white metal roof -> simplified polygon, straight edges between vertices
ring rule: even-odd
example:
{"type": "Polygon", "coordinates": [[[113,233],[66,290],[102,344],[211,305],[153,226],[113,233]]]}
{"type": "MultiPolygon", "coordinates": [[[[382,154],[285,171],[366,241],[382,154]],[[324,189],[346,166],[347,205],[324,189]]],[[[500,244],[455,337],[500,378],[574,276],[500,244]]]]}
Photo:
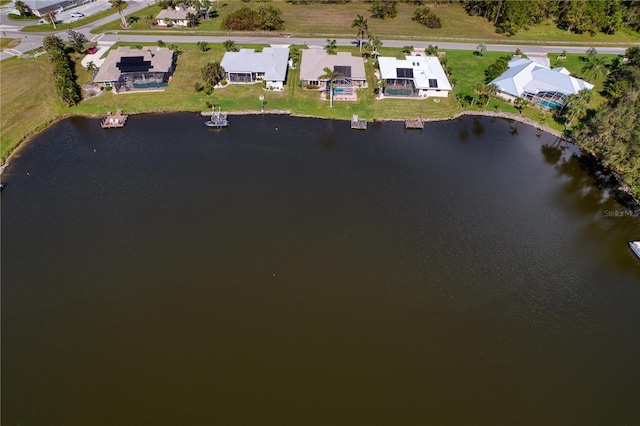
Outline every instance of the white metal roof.
{"type": "Polygon", "coordinates": [[[528,59],[520,58],[516,58],[509,61],[509,67],[503,74],[490,82],[497,85],[500,91],[516,97],[522,96],[524,92],[534,94],[541,92],[558,92],[566,95],[575,94],[584,89],[591,90],[594,86],[586,81],[573,77],[570,74],[566,69],[561,67],[552,69],[534,62],[528,59]]]}
{"type": "Polygon", "coordinates": [[[406,56],[406,59],[400,60],[394,57],[378,57],[381,79],[397,79],[397,69],[412,69],[415,87],[419,89],[435,89],[428,84],[430,79],[437,79],[437,89],[444,90],[453,90],[437,57],[425,56],[406,56]]]}
{"type": "Polygon", "coordinates": [[[286,77],[288,63],[289,49],[281,47],[265,47],[262,52],[256,52],[251,49],[242,49],[238,52],[226,52],[222,60],[221,64],[226,72],[257,72],[264,73],[264,79],[270,81],[285,81],[286,77]]]}

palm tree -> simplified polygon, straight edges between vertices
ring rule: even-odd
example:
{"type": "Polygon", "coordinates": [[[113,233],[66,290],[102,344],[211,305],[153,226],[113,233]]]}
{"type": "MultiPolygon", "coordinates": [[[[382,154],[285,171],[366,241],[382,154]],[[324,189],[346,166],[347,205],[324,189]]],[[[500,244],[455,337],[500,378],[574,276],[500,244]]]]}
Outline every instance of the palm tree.
{"type": "Polygon", "coordinates": [[[186,16],[186,19],[188,23],[190,28],[194,28],[197,24],[197,18],[195,14],[191,12],[188,12],[186,16]]]}
{"type": "Polygon", "coordinates": [[[586,63],[581,70],[584,75],[588,77],[593,79],[598,80],[601,75],[604,76],[606,71],[606,61],[603,57],[594,56],[589,57],[586,63]]]}
{"type": "Polygon", "coordinates": [[[514,104],[515,108],[518,109],[519,113],[522,114],[522,112],[525,106],[527,106],[529,103],[526,99],[519,97],[515,99],[514,104]]]}
{"type": "Polygon", "coordinates": [[[565,128],[568,128],[575,118],[581,119],[586,114],[592,95],[591,90],[584,89],[574,95],[574,94],[568,96],[562,113],[565,117],[565,128]]]}
{"type": "Polygon", "coordinates": [[[112,6],[113,7],[117,9],[122,21],[122,27],[124,28],[128,28],[128,25],[124,15],[122,11],[123,8],[126,3],[126,1],[122,0],[109,0],[112,6]]]}
{"type": "Polygon", "coordinates": [[[87,62],[86,69],[91,75],[93,77],[98,69],[98,68],[93,61],[87,62]]]}
{"type": "Polygon", "coordinates": [[[477,51],[479,56],[483,56],[484,54],[487,50],[486,44],[483,42],[482,42],[477,46],[476,51],[477,51]]]}
{"type": "Polygon", "coordinates": [[[322,80],[326,79],[329,80],[330,94],[330,106],[332,109],[332,105],[334,86],[334,81],[339,78],[342,77],[342,74],[335,71],[327,67],[323,68],[324,74],[318,78],[322,80]]]}
{"type": "Polygon", "coordinates": [[[356,36],[358,41],[360,52],[362,52],[362,42],[365,36],[368,32],[368,26],[367,19],[361,15],[357,15],[356,19],[352,23],[351,28],[357,28],[357,32],[356,36]]]}
{"type": "Polygon", "coordinates": [[[326,40],[327,44],[325,46],[325,50],[326,50],[328,54],[335,54],[336,52],[336,40],[334,39],[332,40],[328,39],[326,40]]]}
{"type": "Polygon", "coordinates": [[[485,85],[485,94],[487,95],[488,99],[486,104],[485,107],[487,106],[491,99],[491,97],[496,95],[498,91],[498,86],[495,84],[487,84],[489,85],[485,85]]]}
{"type": "Polygon", "coordinates": [[[369,33],[368,36],[372,49],[372,56],[377,57],[379,53],[378,54],[378,49],[383,46],[383,42],[380,40],[381,39],[372,33],[369,33]]]}
{"type": "Polygon", "coordinates": [[[45,21],[46,21],[52,24],[54,29],[56,29],[56,23],[57,19],[55,14],[53,11],[49,11],[44,17],[45,21]]]}

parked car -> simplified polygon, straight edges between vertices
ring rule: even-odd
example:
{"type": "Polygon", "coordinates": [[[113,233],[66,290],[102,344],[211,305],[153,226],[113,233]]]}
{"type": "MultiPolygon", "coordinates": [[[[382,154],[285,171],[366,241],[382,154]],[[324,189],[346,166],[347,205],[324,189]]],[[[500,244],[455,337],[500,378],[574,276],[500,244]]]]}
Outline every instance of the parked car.
{"type": "Polygon", "coordinates": [[[88,54],[92,54],[96,53],[98,49],[96,48],[98,47],[93,46],[91,47],[89,47],[86,52],[88,54]]]}
{"type": "Polygon", "coordinates": [[[70,15],[71,18],[82,18],[86,16],[82,13],[78,12],[72,12],[70,15]]]}

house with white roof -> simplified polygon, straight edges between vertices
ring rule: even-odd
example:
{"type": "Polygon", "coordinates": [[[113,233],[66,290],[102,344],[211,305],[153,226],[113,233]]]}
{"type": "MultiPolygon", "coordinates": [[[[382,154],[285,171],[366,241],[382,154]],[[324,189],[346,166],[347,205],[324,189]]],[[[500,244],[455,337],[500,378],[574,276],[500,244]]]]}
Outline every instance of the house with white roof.
{"type": "Polygon", "coordinates": [[[367,87],[366,76],[363,57],[353,56],[348,52],[339,52],[334,55],[329,55],[323,48],[310,48],[302,50],[302,55],[300,67],[300,80],[305,88],[322,90],[328,93],[329,89],[329,79],[321,78],[325,73],[324,69],[328,68],[333,71],[339,73],[340,77],[334,81],[334,92],[345,98],[356,96],[354,90],[358,88],[363,88],[367,87]]]}
{"type": "Polygon", "coordinates": [[[512,101],[519,97],[526,99],[542,108],[560,108],[565,104],[567,96],[578,93],[582,90],[590,90],[595,86],[583,80],[571,76],[569,71],[565,67],[551,68],[528,59],[522,58],[515,58],[509,61],[507,70],[491,82],[498,87],[499,95],[506,100],[512,101]]]}
{"type": "Polygon", "coordinates": [[[94,84],[102,88],[110,88],[116,92],[147,90],[161,90],[165,88],[175,68],[175,52],[169,48],[151,47],[146,47],[142,49],[136,49],[128,47],[120,47],[111,51],[100,67],[93,80],[94,84]]]}
{"type": "Polygon", "coordinates": [[[158,26],[169,27],[185,27],[189,26],[189,22],[188,15],[191,14],[196,17],[199,17],[199,12],[193,7],[187,7],[181,4],[174,7],[169,7],[160,11],[156,18],[156,23],[158,26]]]}
{"type": "Polygon", "coordinates": [[[261,52],[257,52],[251,49],[242,49],[238,52],[226,52],[221,62],[221,66],[225,69],[226,79],[229,83],[252,83],[265,81],[267,90],[283,90],[287,75],[288,65],[289,49],[285,47],[265,47],[261,52]]]}
{"type": "Polygon", "coordinates": [[[417,97],[423,98],[430,97],[447,97],[452,87],[446,76],[444,70],[437,57],[425,56],[407,56],[402,61],[394,57],[379,57],[378,61],[381,79],[385,82],[384,94],[388,96],[417,97]]]}

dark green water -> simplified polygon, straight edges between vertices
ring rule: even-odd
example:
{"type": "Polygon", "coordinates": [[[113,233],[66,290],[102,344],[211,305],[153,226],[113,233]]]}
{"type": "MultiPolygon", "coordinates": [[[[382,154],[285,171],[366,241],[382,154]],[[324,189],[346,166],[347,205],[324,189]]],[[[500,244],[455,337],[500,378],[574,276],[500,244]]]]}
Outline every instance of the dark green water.
{"type": "Polygon", "coordinates": [[[196,114],[133,116],[125,130],[102,131],[97,120],[71,119],[55,124],[27,145],[2,175],[7,187],[2,193],[2,425],[640,425],[640,264],[626,244],[640,237],[640,222],[605,195],[566,150],[555,149],[553,138],[522,125],[480,118],[428,124],[423,132],[405,132],[400,122],[369,126],[365,132],[349,131],[348,123],[283,117],[233,117],[231,129],[212,132],[196,114]]]}

